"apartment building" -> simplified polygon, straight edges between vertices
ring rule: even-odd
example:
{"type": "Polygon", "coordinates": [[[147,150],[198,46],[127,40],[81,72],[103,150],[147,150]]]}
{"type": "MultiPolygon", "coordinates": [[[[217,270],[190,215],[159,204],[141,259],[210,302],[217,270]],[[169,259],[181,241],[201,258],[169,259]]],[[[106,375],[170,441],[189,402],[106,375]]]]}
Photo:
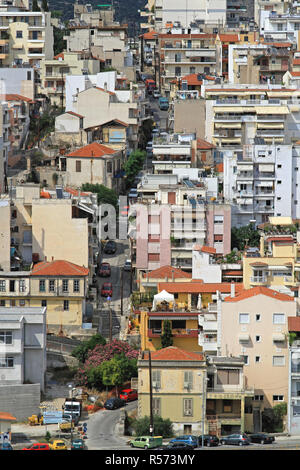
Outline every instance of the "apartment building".
{"type": "Polygon", "coordinates": [[[8,195],[0,195],[0,265],[2,270],[6,271],[10,271],[11,267],[11,228],[10,217],[11,213],[10,206],[10,200],[8,195]]]}
{"type": "Polygon", "coordinates": [[[299,5],[296,1],[290,10],[290,2],[284,2],[285,11],[280,13],[275,10],[260,10],[260,35],[264,36],[265,40],[271,38],[276,41],[291,41],[298,45],[299,45],[299,38],[298,34],[300,21],[300,12],[299,5]]]}
{"type": "Polygon", "coordinates": [[[216,86],[205,87],[203,95],[206,99],[206,140],[222,147],[229,146],[237,147],[254,143],[275,144],[296,142],[299,124],[298,97],[298,90],[294,88],[286,89],[279,85],[270,85],[266,87],[262,85],[226,85],[220,87],[216,86]],[[257,143],[257,138],[261,139],[257,143]]]}
{"type": "MultiPolygon", "coordinates": [[[[189,352],[174,346],[151,352],[153,399],[153,414],[161,416],[163,419],[170,418],[174,427],[175,434],[195,434],[200,435],[202,431],[201,426],[203,418],[202,413],[205,412],[205,403],[203,403],[206,387],[206,362],[201,353],[189,352]]],[[[138,394],[139,398],[138,411],[138,417],[149,416],[150,411],[149,406],[150,383],[149,376],[149,352],[143,351],[138,360],[138,394]]]]}
{"type": "Polygon", "coordinates": [[[219,341],[222,355],[243,356],[245,364],[244,371],[248,387],[254,387],[253,413],[254,429],[261,430],[261,413],[266,408],[271,408],[279,403],[288,401],[289,368],[288,327],[288,317],[297,317],[297,305],[293,297],[275,291],[262,286],[258,286],[244,291],[234,297],[228,297],[222,302],[219,341]]]}
{"type": "Polygon", "coordinates": [[[44,60],[41,67],[40,76],[41,84],[39,88],[39,92],[47,96],[50,100],[51,104],[59,106],[63,109],[65,105],[65,87],[66,75],[93,75],[99,73],[101,68],[101,60],[95,59],[86,52],[69,52],[65,51],[52,58],[51,60],[44,60]]]}
{"type": "Polygon", "coordinates": [[[11,68],[1,67],[0,69],[1,91],[1,95],[12,94],[23,96],[33,101],[36,96],[36,85],[35,81],[39,79],[37,75],[37,71],[33,68],[27,67],[15,67],[11,68]]]}
{"type": "Polygon", "coordinates": [[[196,139],[196,135],[191,133],[192,134],[168,134],[164,136],[158,136],[153,138],[152,157],[152,166],[154,174],[171,174],[174,169],[187,169],[194,166],[195,158],[193,158],[195,154],[192,148],[192,142],[196,139]]]}
{"type": "Polygon", "coordinates": [[[1,32],[0,36],[1,46],[1,52],[0,65],[6,67],[10,67],[13,65],[20,65],[27,64],[32,67],[40,68],[43,60],[53,58],[53,29],[51,23],[51,12],[31,12],[17,7],[11,8],[7,7],[5,11],[0,10],[0,20],[1,32]]]}
{"type": "Polygon", "coordinates": [[[290,435],[298,435],[300,423],[299,414],[300,416],[299,409],[300,390],[299,375],[300,367],[299,360],[299,345],[300,347],[299,338],[300,326],[299,317],[288,317],[289,343],[289,386],[287,404],[287,414],[288,420],[287,425],[287,429],[290,435]]]}
{"type": "Polygon", "coordinates": [[[226,5],[226,23],[229,29],[235,29],[233,28],[242,29],[249,29],[249,26],[253,30],[255,25],[254,18],[254,10],[255,0],[244,0],[240,1],[232,0],[227,0],[226,5]]]}
{"type": "Polygon", "coordinates": [[[216,75],[220,73],[218,56],[219,52],[215,44],[216,34],[206,33],[193,33],[189,34],[175,31],[170,34],[159,34],[159,41],[160,65],[159,71],[160,77],[159,76],[160,85],[167,97],[170,92],[170,82],[183,76],[190,74],[203,74],[216,75]]]}
{"type": "Polygon", "coordinates": [[[149,32],[153,31],[155,14],[154,12],[155,4],[155,0],[148,0],[143,10],[140,10],[140,15],[143,19],[144,22],[140,23],[140,27],[142,30],[146,30],[149,32]]]}

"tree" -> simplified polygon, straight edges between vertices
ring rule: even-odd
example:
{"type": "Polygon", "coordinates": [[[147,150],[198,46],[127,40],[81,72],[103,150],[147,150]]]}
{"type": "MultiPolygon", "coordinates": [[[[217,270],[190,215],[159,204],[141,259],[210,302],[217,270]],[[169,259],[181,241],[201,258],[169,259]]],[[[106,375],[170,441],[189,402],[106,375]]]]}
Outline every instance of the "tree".
{"type": "Polygon", "coordinates": [[[283,403],[276,405],[272,408],[265,408],[262,414],[262,428],[263,432],[282,432],[284,429],[283,417],[287,415],[287,403],[283,403]]]}
{"type": "Polygon", "coordinates": [[[92,336],[89,340],[84,341],[79,345],[72,351],[72,356],[77,358],[81,363],[84,363],[88,355],[89,351],[94,349],[98,344],[102,345],[106,345],[106,341],[104,337],[99,334],[97,334],[92,336]]]}
{"type": "Polygon", "coordinates": [[[32,10],[33,12],[37,12],[40,11],[40,8],[39,8],[37,0],[33,0],[32,5],[32,10]]]}
{"type": "Polygon", "coordinates": [[[42,0],[42,4],[41,5],[42,9],[44,12],[48,12],[49,11],[49,7],[48,6],[47,0],[42,0]]]}
{"type": "Polygon", "coordinates": [[[64,39],[66,32],[64,29],[53,27],[53,32],[54,46],[53,44],[54,55],[56,55],[62,52],[65,48],[66,41],[64,39]]]}
{"type": "Polygon", "coordinates": [[[128,186],[132,185],[136,176],[143,167],[144,162],[146,157],[146,151],[136,150],[130,154],[128,159],[124,166],[128,186]]]}
{"type": "Polygon", "coordinates": [[[99,184],[94,184],[86,183],[82,185],[82,190],[94,193],[98,194],[97,195],[98,204],[109,204],[117,208],[118,200],[117,194],[116,194],[114,190],[110,189],[103,185],[99,184]]]}
{"type": "Polygon", "coordinates": [[[173,337],[172,332],[171,325],[170,321],[166,320],[164,320],[163,323],[163,333],[161,336],[161,342],[162,348],[165,348],[173,345],[173,337]]]}
{"type": "MultiPolygon", "coordinates": [[[[154,415],[153,419],[154,435],[158,436],[162,436],[164,438],[168,438],[174,435],[173,427],[172,423],[169,418],[165,419],[158,415],[154,415]]],[[[145,416],[136,420],[131,424],[137,436],[149,435],[150,421],[150,416],[145,416]]]]}
{"type": "Polygon", "coordinates": [[[100,367],[102,376],[102,383],[107,386],[115,386],[117,393],[117,388],[123,384],[124,382],[129,380],[133,377],[137,376],[137,359],[130,359],[123,353],[115,356],[110,360],[103,362],[100,367]]]}
{"type": "Polygon", "coordinates": [[[232,248],[236,248],[241,251],[245,248],[246,244],[246,240],[248,240],[247,245],[253,247],[259,247],[260,237],[259,232],[255,228],[254,224],[250,224],[239,228],[233,227],[231,231],[231,240],[232,248]]]}

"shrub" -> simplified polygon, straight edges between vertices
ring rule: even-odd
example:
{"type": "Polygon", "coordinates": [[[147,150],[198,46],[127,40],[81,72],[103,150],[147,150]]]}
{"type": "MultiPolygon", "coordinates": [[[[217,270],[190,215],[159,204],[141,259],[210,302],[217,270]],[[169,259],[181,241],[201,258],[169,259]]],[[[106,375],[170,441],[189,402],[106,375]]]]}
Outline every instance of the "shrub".
{"type": "MultiPolygon", "coordinates": [[[[160,416],[156,415],[153,418],[154,435],[158,436],[162,436],[164,438],[168,438],[174,436],[173,425],[169,418],[164,419],[160,416]]],[[[150,425],[150,416],[145,416],[132,422],[131,424],[137,436],[149,435],[150,425]]]]}

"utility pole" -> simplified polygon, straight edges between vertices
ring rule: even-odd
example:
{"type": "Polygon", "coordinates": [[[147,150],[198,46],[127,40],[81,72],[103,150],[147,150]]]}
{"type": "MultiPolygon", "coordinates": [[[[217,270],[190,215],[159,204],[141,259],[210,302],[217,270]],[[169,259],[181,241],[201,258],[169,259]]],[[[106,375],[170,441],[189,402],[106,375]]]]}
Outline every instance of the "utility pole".
{"type": "Polygon", "coordinates": [[[123,268],[122,266],[120,270],[121,284],[120,282],[121,289],[120,293],[121,299],[121,315],[123,315],[123,276],[124,278],[123,272],[123,268]]]}
{"type": "Polygon", "coordinates": [[[150,350],[148,351],[149,355],[149,378],[150,396],[150,427],[149,432],[150,430],[150,436],[153,436],[154,432],[153,421],[153,407],[152,388],[152,371],[151,356],[151,352],[150,350]]]}
{"type": "Polygon", "coordinates": [[[112,342],[112,311],[110,301],[111,300],[109,296],[107,299],[108,300],[109,310],[109,342],[112,342]]]}

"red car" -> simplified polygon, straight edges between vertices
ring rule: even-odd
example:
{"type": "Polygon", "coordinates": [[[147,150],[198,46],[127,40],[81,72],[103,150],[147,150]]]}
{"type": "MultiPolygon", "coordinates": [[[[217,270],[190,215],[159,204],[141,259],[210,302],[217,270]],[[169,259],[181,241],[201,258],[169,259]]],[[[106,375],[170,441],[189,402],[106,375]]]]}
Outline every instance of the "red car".
{"type": "Polygon", "coordinates": [[[48,443],[34,443],[28,447],[23,448],[22,450],[51,450],[51,449],[48,443]]]}
{"type": "Polygon", "coordinates": [[[121,216],[127,216],[128,214],[128,213],[130,206],[126,205],[124,206],[122,206],[121,209],[120,214],[121,212],[121,216]]]}
{"type": "Polygon", "coordinates": [[[131,389],[125,389],[120,392],[119,397],[127,402],[135,400],[139,399],[138,398],[138,394],[137,390],[131,389]]]}
{"type": "Polygon", "coordinates": [[[104,277],[109,277],[111,274],[111,267],[109,263],[102,263],[99,268],[99,276],[104,277]]]}
{"type": "Polygon", "coordinates": [[[102,285],[101,292],[101,296],[108,297],[112,297],[113,290],[112,289],[112,283],[105,283],[102,285]]]}

